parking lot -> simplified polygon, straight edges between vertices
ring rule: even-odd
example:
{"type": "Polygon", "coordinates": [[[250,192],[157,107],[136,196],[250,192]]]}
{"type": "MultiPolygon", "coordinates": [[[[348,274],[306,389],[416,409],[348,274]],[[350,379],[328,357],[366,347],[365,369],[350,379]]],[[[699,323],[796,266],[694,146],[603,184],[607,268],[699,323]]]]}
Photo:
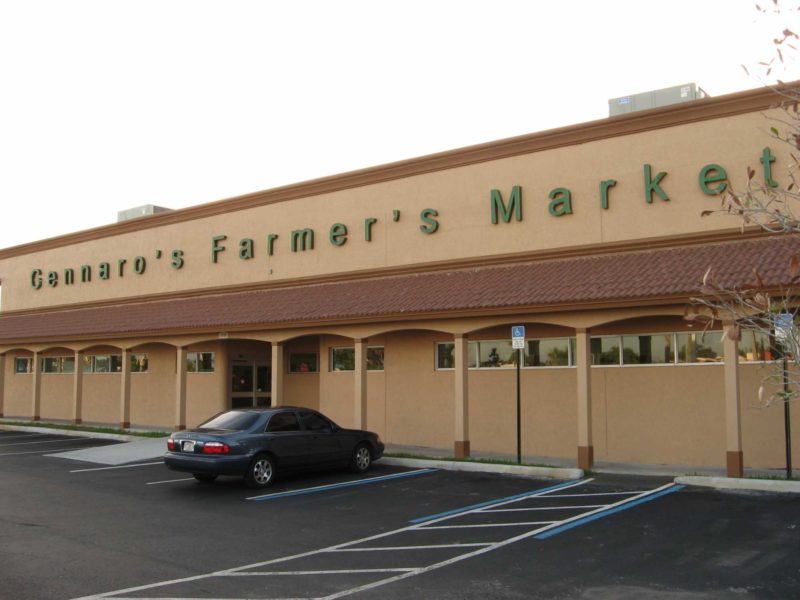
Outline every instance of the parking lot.
{"type": "Polygon", "coordinates": [[[255,493],[235,478],[222,478],[211,486],[167,469],[157,460],[110,466],[55,457],[49,455],[116,442],[54,435],[0,430],[0,576],[4,598],[385,598],[659,598],[796,597],[800,584],[800,513],[797,496],[700,490],[674,485],[669,478],[597,475],[578,481],[537,480],[521,477],[394,467],[377,463],[369,473],[323,472],[281,478],[265,492],[255,493]]]}

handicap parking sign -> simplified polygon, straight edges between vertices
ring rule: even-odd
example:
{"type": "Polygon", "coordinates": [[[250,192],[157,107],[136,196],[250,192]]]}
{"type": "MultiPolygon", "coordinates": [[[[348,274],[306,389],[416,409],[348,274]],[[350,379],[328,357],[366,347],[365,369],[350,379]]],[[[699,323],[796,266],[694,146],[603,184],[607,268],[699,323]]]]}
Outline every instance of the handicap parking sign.
{"type": "Polygon", "coordinates": [[[511,330],[512,334],[512,349],[523,349],[525,340],[525,326],[517,325],[519,326],[512,326],[511,330]]]}

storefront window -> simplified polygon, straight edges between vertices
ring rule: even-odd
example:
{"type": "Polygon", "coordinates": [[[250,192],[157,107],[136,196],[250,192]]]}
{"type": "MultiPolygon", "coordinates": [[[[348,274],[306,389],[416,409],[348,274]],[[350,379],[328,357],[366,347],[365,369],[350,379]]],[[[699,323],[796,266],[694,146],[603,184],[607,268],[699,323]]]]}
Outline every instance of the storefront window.
{"type": "Polygon", "coordinates": [[[569,338],[555,338],[553,339],[546,339],[526,340],[527,346],[524,361],[524,366],[538,367],[543,366],[570,366],[570,357],[569,338]]]}
{"type": "MultiPolygon", "coordinates": [[[[333,371],[355,371],[355,348],[351,347],[339,347],[337,348],[331,348],[330,369],[333,371]]],[[[382,371],[384,368],[384,347],[381,346],[367,347],[367,370],[374,371],[382,371]]]]}
{"type": "Polygon", "coordinates": [[[42,359],[42,373],[59,373],[61,369],[60,361],[60,357],[46,357],[42,359]]]}
{"type": "Polygon", "coordinates": [[[764,332],[744,329],[741,334],[741,339],[738,344],[738,353],[740,362],[770,361],[776,358],[773,354],[770,337],[764,332]]]}
{"type": "Polygon", "coordinates": [[[677,341],[678,363],[696,363],[719,362],[723,362],[723,346],[721,337],[722,331],[709,331],[702,333],[678,333],[676,337],[677,341]]]}
{"type": "Polygon", "coordinates": [[[375,347],[368,347],[367,352],[367,370],[374,371],[384,371],[384,346],[377,346],[375,347]]]}
{"type": "Polygon", "coordinates": [[[215,366],[215,356],[213,352],[187,352],[187,372],[198,373],[202,372],[207,373],[214,372],[215,366]]]}
{"type": "Polygon", "coordinates": [[[148,354],[144,353],[131,354],[130,369],[132,373],[143,373],[148,371],[149,363],[149,359],[148,354]]]}
{"type": "Polygon", "coordinates": [[[481,368],[495,368],[512,367],[516,365],[517,357],[517,351],[512,348],[512,344],[510,340],[498,340],[494,341],[479,341],[479,363],[481,368]]]}
{"type": "Polygon", "coordinates": [[[455,349],[455,344],[451,342],[436,343],[436,367],[438,370],[447,369],[455,369],[454,351],[455,349]]]}
{"type": "Polygon", "coordinates": [[[318,363],[317,354],[313,353],[290,353],[289,358],[289,373],[314,373],[318,372],[318,363]]]}
{"type": "Polygon", "coordinates": [[[673,334],[638,335],[628,335],[622,337],[622,354],[623,364],[665,364],[674,362],[673,343],[673,334]]]}
{"type": "MultiPolygon", "coordinates": [[[[87,355],[83,357],[83,373],[102,373],[121,372],[121,355],[87,355]]],[[[73,363],[74,366],[74,358],[73,363]]]]}
{"type": "Polygon", "coordinates": [[[46,357],[42,359],[42,373],[74,373],[74,357],[46,357]]]}
{"type": "Polygon", "coordinates": [[[592,363],[594,365],[620,365],[620,336],[603,336],[601,337],[595,337],[590,340],[592,363]]]}
{"type": "Polygon", "coordinates": [[[15,357],[15,374],[26,374],[32,372],[32,359],[29,357],[15,357]]]}

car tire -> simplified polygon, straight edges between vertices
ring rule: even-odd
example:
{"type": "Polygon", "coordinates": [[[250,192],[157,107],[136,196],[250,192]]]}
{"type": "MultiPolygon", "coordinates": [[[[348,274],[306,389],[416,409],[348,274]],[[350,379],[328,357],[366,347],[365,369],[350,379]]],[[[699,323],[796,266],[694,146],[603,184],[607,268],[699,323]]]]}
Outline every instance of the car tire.
{"type": "Polygon", "coordinates": [[[248,487],[259,489],[268,487],[274,480],[276,471],[274,461],[271,457],[265,454],[261,454],[254,457],[249,466],[245,478],[245,482],[248,487]]]}
{"type": "Polygon", "coordinates": [[[194,478],[199,482],[204,483],[213,483],[217,479],[217,475],[204,473],[193,473],[194,478]]]}
{"type": "Polygon", "coordinates": [[[372,453],[368,444],[362,443],[357,445],[354,451],[351,459],[350,468],[351,472],[356,473],[363,473],[369,470],[372,462],[372,453]]]}

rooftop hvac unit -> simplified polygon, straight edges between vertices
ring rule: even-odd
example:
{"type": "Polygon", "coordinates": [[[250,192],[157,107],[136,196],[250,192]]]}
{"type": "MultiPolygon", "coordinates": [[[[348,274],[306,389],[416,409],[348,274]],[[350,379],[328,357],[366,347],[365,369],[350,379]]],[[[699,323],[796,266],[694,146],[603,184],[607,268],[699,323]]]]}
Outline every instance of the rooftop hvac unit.
{"type": "Polygon", "coordinates": [[[694,83],[690,83],[682,85],[615,98],[609,100],[609,116],[613,116],[643,110],[696,100],[707,97],[704,90],[694,83]]]}
{"type": "Polygon", "coordinates": [[[117,222],[119,222],[163,212],[169,211],[171,209],[148,204],[118,212],[117,222]]]}

